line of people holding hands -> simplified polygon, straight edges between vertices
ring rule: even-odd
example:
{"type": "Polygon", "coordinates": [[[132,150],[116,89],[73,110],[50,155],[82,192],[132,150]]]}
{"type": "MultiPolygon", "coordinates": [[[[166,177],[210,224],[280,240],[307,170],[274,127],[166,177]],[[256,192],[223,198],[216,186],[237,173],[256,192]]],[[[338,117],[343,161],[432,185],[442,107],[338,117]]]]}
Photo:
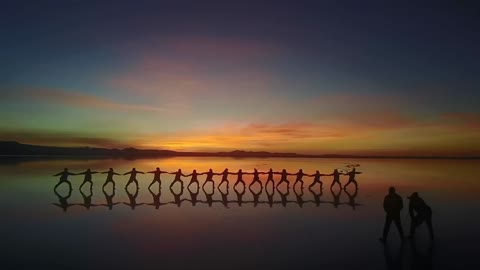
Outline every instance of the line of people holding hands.
{"type": "MultiPolygon", "coordinates": [[[[333,180],[330,187],[332,189],[337,183],[342,190],[340,179],[341,174],[349,176],[348,181],[343,187],[345,189],[349,184],[354,184],[357,190],[358,184],[355,178],[356,174],[362,174],[353,168],[350,172],[342,173],[336,169],[330,174],[321,174],[318,170],[313,174],[305,174],[302,169],[295,173],[289,173],[284,169],[280,172],[275,172],[271,169],[266,172],[260,172],[256,169],[252,172],[245,172],[241,169],[236,172],[229,172],[228,167],[222,173],[215,173],[211,168],[210,171],[198,173],[195,169],[189,174],[184,174],[180,168],[175,172],[164,171],[157,167],[156,170],[145,172],[150,174],[154,174],[153,179],[148,188],[157,182],[161,185],[161,174],[169,174],[174,175],[174,179],[171,184],[172,187],[176,182],[183,182],[180,177],[192,177],[188,186],[195,183],[200,184],[197,176],[206,175],[206,179],[203,186],[209,182],[214,183],[213,178],[215,175],[222,176],[219,186],[225,182],[229,185],[228,175],[236,175],[237,179],[234,185],[235,186],[243,181],[243,175],[253,175],[252,185],[257,182],[261,185],[260,175],[268,175],[267,180],[267,186],[270,181],[275,185],[274,175],[281,175],[280,180],[277,184],[277,186],[286,181],[288,189],[290,183],[287,178],[289,176],[296,176],[294,184],[300,183],[303,189],[303,177],[314,177],[313,181],[309,187],[311,187],[318,183],[323,189],[323,183],[320,176],[333,176],[333,180]]],[[[53,176],[60,176],[59,182],[56,184],[55,189],[63,183],[71,185],[67,177],[71,175],[84,175],[84,179],[79,188],[80,190],[87,182],[92,184],[93,174],[99,173],[108,175],[103,186],[105,186],[110,182],[114,184],[114,176],[122,174],[115,172],[112,167],[107,171],[99,172],[88,169],[84,172],[76,173],[69,172],[67,168],[53,176]]],[[[137,178],[137,174],[146,174],[133,168],[132,170],[122,175],[130,175],[129,179],[125,187],[126,188],[134,182],[139,189],[139,184],[137,178]]]]}

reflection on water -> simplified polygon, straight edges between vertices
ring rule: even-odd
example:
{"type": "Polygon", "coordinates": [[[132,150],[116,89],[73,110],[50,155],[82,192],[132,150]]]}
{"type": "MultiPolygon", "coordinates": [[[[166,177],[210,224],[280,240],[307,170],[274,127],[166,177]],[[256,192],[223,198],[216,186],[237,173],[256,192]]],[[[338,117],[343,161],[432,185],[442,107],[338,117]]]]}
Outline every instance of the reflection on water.
{"type": "MultiPolygon", "coordinates": [[[[167,269],[302,269],[306,268],[345,269],[476,269],[480,266],[476,258],[480,224],[480,181],[473,172],[480,167],[480,161],[423,160],[390,160],[298,159],[169,158],[144,160],[38,160],[33,162],[0,164],[1,186],[0,207],[2,211],[1,232],[7,232],[0,246],[3,262],[2,269],[142,269],[155,267],[167,269]],[[382,202],[390,186],[394,186],[406,205],[408,196],[417,190],[432,209],[435,229],[435,245],[430,245],[428,230],[425,223],[416,229],[414,241],[400,241],[396,230],[391,230],[387,245],[379,243],[385,219],[382,202]],[[63,168],[68,168],[68,173],[86,172],[89,167],[91,178],[79,189],[87,176],[66,174],[63,182],[56,186],[63,168]],[[182,169],[179,181],[175,181],[176,175],[165,172],[177,172],[182,169]],[[363,174],[346,175],[354,169],[363,174]],[[308,176],[298,177],[299,168],[308,176]],[[333,172],[337,168],[338,178],[333,172]],[[156,173],[157,166],[162,173],[156,173]]],[[[399,214],[404,228],[411,227],[407,208],[399,214]]]]}

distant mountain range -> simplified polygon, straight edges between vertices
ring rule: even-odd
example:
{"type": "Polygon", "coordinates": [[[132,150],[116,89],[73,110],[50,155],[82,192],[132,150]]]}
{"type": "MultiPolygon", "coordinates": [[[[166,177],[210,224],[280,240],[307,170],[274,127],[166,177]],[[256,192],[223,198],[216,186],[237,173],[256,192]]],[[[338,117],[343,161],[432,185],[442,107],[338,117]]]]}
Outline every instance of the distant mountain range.
{"type": "Polygon", "coordinates": [[[421,158],[425,159],[429,158],[442,159],[479,159],[480,157],[449,157],[427,156],[373,156],[351,155],[337,155],[333,154],[317,155],[312,155],[292,153],[276,153],[261,151],[244,151],[238,150],[227,152],[185,152],[166,150],[151,150],[131,148],[119,149],[98,148],[90,147],[63,147],[43,146],[24,144],[14,141],[0,141],[0,156],[6,157],[11,156],[49,157],[52,158],[69,157],[116,158],[125,158],[129,159],[142,158],[173,157],[179,156],[200,157],[229,157],[240,158],[255,157],[266,158],[271,157],[294,158],[421,158]]]}

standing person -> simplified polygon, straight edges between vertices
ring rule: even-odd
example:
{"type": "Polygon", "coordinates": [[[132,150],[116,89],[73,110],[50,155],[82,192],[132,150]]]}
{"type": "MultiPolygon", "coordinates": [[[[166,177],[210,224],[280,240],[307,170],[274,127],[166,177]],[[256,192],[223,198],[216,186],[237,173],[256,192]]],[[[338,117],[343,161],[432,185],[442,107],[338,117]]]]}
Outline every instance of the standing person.
{"type": "Polygon", "coordinates": [[[242,183],[244,186],[244,190],[245,188],[245,182],[243,180],[243,174],[245,174],[240,168],[239,171],[236,173],[232,173],[230,174],[237,175],[237,180],[234,185],[234,189],[239,183],[242,183]]]}
{"type": "Polygon", "coordinates": [[[144,172],[138,171],[134,168],[131,168],[133,169],[129,172],[124,173],[124,175],[130,174],[130,177],[125,187],[125,189],[133,182],[135,182],[138,190],[139,188],[139,184],[137,179],[136,178],[137,173],[144,174],[144,172]]]}
{"type": "Polygon", "coordinates": [[[268,174],[267,178],[266,187],[270,181],[271,182],[273,183],[273,187],[275,187],[274,176],[273,178],[274,173],[271,167],[270,170],[267,172],[263,172],[260,174],[268,174]]]}
{"type": "Polygon", "coordinates": [[[113,185],[114,190],[115,188],[115,183],[113,177],[115,175],[121,175],[113,171],[113,168],[109,168],[109,170],[104,172],[100,172],[103,174],[107,174],[107,177],[105,182],[102,187],[103,190],[107,184],[111,182],[113,185]]]}
{"type": "Polygon", "coordinates": [[[323,182],[320,180],[321,176],[324,176],[324,174],[320,174],[318,170],[317,169],[315,174],[308,175],[306,176],[313,177],[314,177],[314,179],[311,185],[309,185],[309,189],[311,190],[313,186],[317,183],[321,184],[320,185],[320,188],[322,191],[323,187],[323,182]]]}
{"type": "MultiPolygon", "coordinates": [[[[193,183],[197,183],[197,185],[199,186],[198,176],[204,174],[202,173],[196,173],[198,172],[194,169],[191,174],[185,175],[185,177],[187,177],[191,176],[191,178],[190,182],[187,187],[188,190],[193,183]]],[[[197,190],[198,188],[197,186],[197,190]]]]}
{"type": "Polygon", "coordinates": [[[295,187],[295,185],[299,182],[301,183],[301,187],[303,190],[304,183],[302,178],[308,174],[303,173],[303,170],[302,169],[298,169],[300,170],[294,175],[296,175],[296,179],[293,186],[295,187]]]}
{"type": "Polygon", "coordinates": [[[155,171],[151,171],[146,173],[154,174],[154,177],[152,181],[148,187],[148,189],[156,182],[158,182],[159,186],[160,189],[161,187],[161,180],[160,175],[163,173],[169,173],[166,171],[161,171],[158,166],[155,171]]]}
{"type": "Polygon", "coordinates": [[[62,183],[66,183],[69,185],[69,189],[73,189],[72,188],[71,182],[68,180],[68,176],[71,175],[76,175],[76,174],[69,172],[67,168],[63,168],[65,169],[63,171],[58,173],[52,176],[60,176],[59,182],[55,185],[54,190],[56,190],[58,186],[62,184],[62,183]]]}
{"type": "Polygon", "coordinates": [[[224,168],[226,169],[221,173],[222,177],[221,181],[218,187],[219,187],[223,184],[222,183],[226,182],[227,184],[227,191],[229,187],[228,175],[232,173],[230,173],[228,172],[228,168],[224,168]]]}
{"type": "Polygon", "coordinates": [[[208,172],[204,172],[201,174],[206,174],[207,176],[205,181],[202,186],[202,189],[204,189],[204,188],[207,183],[208,182],[212,182],[213,188],[215,188],[215,185],[213,180],[213,176],[215,175],[219,175],[221,174],[214,173],[211,168],[210,168],[208,172]]]}
{"type": "Polygon", "coordinates": [[[403,208],[403,199],[396,192],[394,187],[389,187],[389,194],[385,198],[383,203],[383,207],[386,213],[386,218],[384,227],[383,232],[383,236],[379,240],[384,243],[386,242],[388,233],[389,232],[392,221],[394,222],[399,232],[402,241],[404,237],[403,229],[401,223],[400,213],[403,208]]]}
{"type": "Polygon", "coordinates": [[[333,176],[333,180],[331,185],[330,188],[331,190],[335,184],[336,184],[337,182],[340,187],[341,190],[342,188],[342,186],[340,181],[340,177],[341,173],[338,172],[338,169],[335,169],[333,173],[328,175],[329,176],[333,176]]]}
{"type": "Polygon", "coordinates": [[[259,174],[260,174],[256,168],[255,168],[253,173],[244,173],[247,174],[252,174],[253,176],[253,181],[250,183],[249,188],[251,191],[251,187],[257,182],[260,184],[262,190],[263,188],[263,186],[259,178],[259,174]]]}
{"type": "Polygon", "coordinates": [[[89,182],[91,186],[90,187],[91,190],[93,185],[92,179],[92,175],[97,173],[99,172],[93,171],[89,168],[84,172],[76,174],[79,175],[85,175],[84,180],[80,186],[79,189],[80,191],[81,189],[85,183],[89,182]]]}
{"type": "Polygon", "coordinates": [[[277,187],[283,182],[286,182],[287,184],[287,189],[289,189],[289,185],[290,183],[287,178],[288,175],[293,175],[295,174],[287,173],[287,172],[284,168],[281,173],[276,172],[273,174],[281,174],[281,180],[278,182],[277,187]]]}
{"type": "Polygon", "coordinates": [[[183,177],[187,176],[183,174],[181,170],[182,169],[178,169],[178,171],[176,172],[168,173],[174,175],[175,175],[174,181],[171,183],[170,188],[171,190],[173,186],[176,182],[180,182],[181,183],[182,193],[183,191],[183,181],[181,180],[181,176],[185,176],[183,177]]]}
{"type": "Polygon", "coordinates": [[[348,181],[346,185],[344,185],[344,189],[346,189],[349,184],[353,183],[355,185],[355,189],[358,189],[358,184],[356,180],[355,181],[355,176],[356,174],[360,174],[363,172],[356,172],[356,170],[354,167],[353,170],[345,174],[346,175],[350,176],[349,177],[348,181]]]}
{"type": "Polygon", "coordinates": [[[409,213],[411,220],[410,234],[409,238],[414,238],[416,228],[424,222],[427,224],[429,232],[430,237],[432,240],[434,239],[432,221],[432,211],[431,209],[418,194],[419,193],[415,192],[408,198],[410,200],[409,205],[409,213]]]}

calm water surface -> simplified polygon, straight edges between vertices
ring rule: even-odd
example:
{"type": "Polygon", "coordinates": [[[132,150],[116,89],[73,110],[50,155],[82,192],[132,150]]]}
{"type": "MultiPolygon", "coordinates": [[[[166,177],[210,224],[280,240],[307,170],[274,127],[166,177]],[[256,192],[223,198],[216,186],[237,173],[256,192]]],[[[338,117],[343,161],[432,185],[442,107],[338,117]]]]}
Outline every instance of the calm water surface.
{"type": "MultiPolygon", "coordinates": [[[[480,264],[477,257],[480,235],[480,192],[479,161],[417,160],[281,159],[176,158],[140,160],[88,160],[40,161],[0,164],[2,221],[0,227],[2,234],[2,269],[148,269],[304,269],[308,268],[351,269],[479,269],[480,264]],[[128,172],[133,167],[143,171],[154,170],[158,165],[162,170],[175,171],[181,168],[186,175],[194,169],[201,172],[211,168],[217,173],[228,167],[232,173],[240,169],[247,171],[273,169],[279,171],[284,168],[293,173],[301,168],[307,173],[321,172],[330,174],[335,168],[344,169],[353,164],[357,164],[359,188],[356,193],[353,184],[346,191],[330,190],[331,177],[323,177],[324,189],[314,186],[312,192],[308,188],[313,178],[306,177],[303,192],[299,185],[293,188],[294,176],[290,176],[290,190],[284,184],[275,191],[270,185],[262,189],[257,184],[248,189],[252,176],[245,176],[246,188],[243,194],[243,186],[232,189],[237,176],[231,176],[228,192],[224,185],[217,189],[222,176],[214,176],[215,187],[209,184],[195,196],[196,186],[191,187],[192,192],[186,188],[190,179],[185,177],[183,193],[179,183],[169,189],[173,175],[162,175],[161,195],[157,184],[149,192],[147,188],[153,178],[152,174],[139,175],[140,190],[135,198],[135,186],[124,189],[129,176],[117,176],[114,197],[111,183],[102,191],[105,175],[95,173],[91,195],[88,184],[79,192],[83,176],[71,176],[73,191],[66,201],[61,199],[69,194],[67,185],[60,186],[56,195],[53,188],[59,179],[51,176],[66,167],[73,172],[81,172],[88,168],[104,172],[111,166],[118,172],[128,172]],[[389,186],[395,186],[404,199],[402,222],[407,232],[409,224],[407,195],[416,190],[433,209],[433,220],[436,239],[431,250],[425,225],[419,228],[415,245],[408,241],[401,247],[396,230],[392,227],[387,248],[379,243],[384,221],[382,202],[389,186]]],[[[342,176],[341,183],[346,183],[348,177],[342,176]]],[[[261,181],[266,184],[266,176],[262,174],[261,181]]],[[[206,177],[200,175],[200,185],[206,177]]]]}

